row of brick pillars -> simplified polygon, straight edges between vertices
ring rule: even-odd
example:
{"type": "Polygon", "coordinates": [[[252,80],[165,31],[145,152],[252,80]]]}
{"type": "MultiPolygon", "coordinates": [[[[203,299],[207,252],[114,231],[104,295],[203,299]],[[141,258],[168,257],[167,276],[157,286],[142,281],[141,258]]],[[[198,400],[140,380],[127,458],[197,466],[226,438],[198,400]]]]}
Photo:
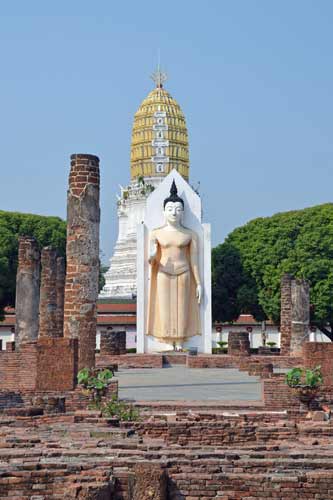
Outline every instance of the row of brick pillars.
{"type": "Polygon", "coordinates": [[[78,339],[78,368],[94,367],[95,361],[99,265],[99,225],[100,219],[99,196],[99,159],[91,155],[71,155],[71,162],[67,206],[67,267],[66,274],[64,259],[58,256],[53,247],[45,247],[40,254],[36,240],[30,237],[21,237],[19,241],[19,259],[17,275],[16,302],[16,346],[43,338],[57,338],[63,336],[68,339],[78,339]]]}
{"type": "Polygon", "coordinates": [[[16,290],[16,329],[15,342],[17,347],[29,342],[36,341],[38,337],[48,337],[55,338],[63,336],[64,290],[65,262],[64,258],[58,256],[56,250],[51,247],[46,247],[39,251],[37,242],[33,237],[21,236],[19,240],[18,263],[16,290]]]}

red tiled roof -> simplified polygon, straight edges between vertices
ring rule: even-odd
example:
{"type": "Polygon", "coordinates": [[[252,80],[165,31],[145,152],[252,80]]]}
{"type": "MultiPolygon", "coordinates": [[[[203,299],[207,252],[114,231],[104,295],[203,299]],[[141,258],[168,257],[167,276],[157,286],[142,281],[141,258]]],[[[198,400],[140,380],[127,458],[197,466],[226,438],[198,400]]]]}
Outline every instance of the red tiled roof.
{"type": "Polygon", "coordinates": [[[135,313],[136,311],[136,304],[134,303],[98,303],[97,305],[97,309],[99,313],[109,312],[113,312],[124,313],[131,312],[135,313]]]}
{"type": "Polygon", "coordinates": [[[4,326],[8,327],[9,326],[15,326],[15,315],[6,315],[3,321],[0,321],[0,328],[4,326]]]}
{"type": "MultiPolygon", "coordinates": [[[[97,325],[111,325],[115,324],[132,325],[136,324],[136,303],[102,303],[97,306],[98,313],[97,320],[97,325]]],[[[242,314],[234,323],[219,323],[220,326],[229,326],[233,324],[236,325],[249,326],[261,324],[254,319],[252,315],[248,314],[242,314]]],[[[4,321],[0,321],[0,328],[2,327],[15,326],[15,309],[8,307],[5,310],[5,317],[4,321]]],[[[266,324],[272,324],[272,321],[267,321],[266,324]]]]}
{"type": "Polygon", "coordinates": [[[100,325],[105,325],[122,324],[126,325],[131,324],[131,325],[136,324],[136,317],[134,314],[133,316],[127,315],[121,316],[123,315],[98,315],[97,320],[97,324],[100,325]]]}

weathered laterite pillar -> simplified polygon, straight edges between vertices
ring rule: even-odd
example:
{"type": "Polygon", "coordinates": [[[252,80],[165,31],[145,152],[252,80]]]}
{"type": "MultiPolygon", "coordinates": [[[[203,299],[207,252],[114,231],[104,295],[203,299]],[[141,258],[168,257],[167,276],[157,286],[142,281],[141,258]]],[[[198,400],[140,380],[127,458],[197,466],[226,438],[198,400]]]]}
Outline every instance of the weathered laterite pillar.
{"type": "Polygon", "coordinates": [[[56,287],[56,291],[57,299],[56,297],[57,305],[57,328],[59,336],[63,336],[64,314],[64,301],[65,279],[65,259],[59,255],[57,258],[57,268],[56,287]]]}
{"type": "Polygon", "coordinates": [[[16,281],[16,301],[15,308],[16,318],[15,341],[18,348],[24,343],[37,340],[39,325],[39,308],[40,286],[40,254],[36,240],[33,237],[23,236],[19,238],[18,265],[16,281]]]}
{"type": "Polygon", "coordinates": [[[300,279],[294,279],[291,283],[292,318],[291,335],[290,354],[293,356],[301,356],[303,352],[303,346],[309,339],[310,308],[310,297],[309,284],[306,280],[300,279]]]}
{"type": "Polygon", "coordinates": [[[280,323],[281,345],[281,355],[301,356],[303,351],[303,345],[308,341],[308,337],[310,316],[310,304],[309,283],[305,280],[292,278],[290,275],[286,274],[282,277],[281,284],[281,318],[280,323]]]}
{"type": "Polygon", "coordinates": [[[40,315],[39,320],[40,325],[39,328],[39,337],[49,337],[53,338],[59,336],[57,318],[57,293],[56,289],[57,273],[57,253],[55,249],[49,246],[42,249],[41,256],[41,276],[40,299],[40,304],[39,311],[40,315]]]}
{"type": "Polygon", "coordinates": [[[69,186],[67,204],[67,236],[66,259],[67,260],[65,290],[64,319],[64,336],[68,338],[78,338],[79,343],[78,350],[78,368],[89,367],[94,367],[95,363],[96,329],[97,302],[98,294],[99,256],[99,227],[100,219],[99,196],[99,159],[95,156],[84,154],[73,154],[71,158],[71,167],[69,179],[69,186]]]}
{"type": "Polygon", "coordinates": [[[291,293],[291,285],[292,277],[288,274],[283,274],[281,281],[281,302],[280,325],[280,349],[281,355],[290,355],[291,331],[292,312],[291,293]]]}

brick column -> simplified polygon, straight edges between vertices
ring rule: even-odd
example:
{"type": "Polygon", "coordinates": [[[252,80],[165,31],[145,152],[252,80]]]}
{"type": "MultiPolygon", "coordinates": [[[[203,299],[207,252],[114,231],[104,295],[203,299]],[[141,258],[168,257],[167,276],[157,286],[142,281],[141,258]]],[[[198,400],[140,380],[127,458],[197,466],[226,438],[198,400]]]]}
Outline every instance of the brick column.
{"type": "Polygon", "coordinates": [[[126,354],[126,331],[118,331],[118,338],[119,354],[126,354]]]}
{"type": "Polygon", "coordinates": [[[281,316],[280,323],[281,345],[281,355],[301,356],[303,344],[308,341],[308,337],[310,314],[310,307],[309,284],[307,281],[300,279],[293,279],[291,275],[286,274],[282,277],[281,284],[281,316]]]}
{"type": "Polygon", "coordinates": [[[309,284],[306,280],[300,279],[294,279],[291,283],[292,322],[291,327],[291,333],[290,354],[293,356],[302,356],[303,350],[303,346],[309,339],[310,308],[310,299],[309,284]]]}
{"type": "Polygon", "coordinates": [[[59,256],[57,259],[57,266],[56,289],[57,311],[57,328],[59,336],[62,337],[63,335],[64,313],[64,300],[65,278],[65,259],[59,256]]]}
{"type": "Polygon", "coordinates": [[[291,332],[292,312],[291,289],[291,285],[292,277],[288,274],[283,274],[281,281],[281,302],[280,325],[280,343],[281,355],[290,355],[291,332]]]}
{"type": "Polygon", "coordinates": [[[132,496],[133,500],[167,500],[167,484],[168,478],[166,469],[162,469],[160,465],[149,462],[150,463],[139,463],[134,466],[134,484],[132,496]]]}
{"type": "Polygon", "coordinates": [[[99,196],[99,159],[95,156],[84,154],[73,154],[71,158],[71,168],[69,178],[69,186],[67,204],[67,238],[66,255],[67,263],[65,289],[64,320],[64,336],[70,338],[78,338],[79,342],[78,361],[78,368],[88,367],[93,368],[95,363],[96,327],[99,265],[99,227],[100,219],[99,196]]]}
{"type": "Polygon", "coordinates": [[[37,340],[39,324],[40,268],[40,254],[36,240],[31,237],[23,236],[19,238],[18,265],[16,280],[16,300],[15,309],[16,317],[15,340],[17,347],[27,342],[37,340]]]}
{"type": "Polygon", "coordinates": [[[229,332],[228,339],[228,355],[239,356],[246,356],[250,355],[250,348],[249,333],[245,331],[246,332],[229,332]]]}
{"type": "Polygon", "coordinates": [[[100,346],[100,355],[113,355],[126,354],[126,331],[116,331],[111,328],[107,328],[106,330],[101,331],[100,346]]]}
{"type": "Polygon", "coordinates": [[[58,336],[57,311],[57,293],[56,289],[57,269],[57,253],[55,249],[49,246],[42,249],[41,256],[41,265],[42,263],[41,274],[40,301],[39,311],[40,315],[39,320],[40,324],[39,331],[39,337],[49,337],[53,338],[58,336]]]}

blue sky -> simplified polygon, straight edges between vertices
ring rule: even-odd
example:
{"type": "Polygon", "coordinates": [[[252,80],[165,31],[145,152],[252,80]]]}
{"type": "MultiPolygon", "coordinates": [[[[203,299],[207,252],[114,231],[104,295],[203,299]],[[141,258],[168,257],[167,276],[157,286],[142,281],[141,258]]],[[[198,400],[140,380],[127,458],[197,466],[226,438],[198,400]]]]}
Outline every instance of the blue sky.
{"type": "Polygon", "coordinates": [[[55,2],[14,0],[2,5],[0,22],[1,86],[0,100],[1,194],[0,209],[66,216],[66,189],[70,153],[91,153],[100,156],[102,177],[101,198],[102,215],[101,244],[105,260],[110,257],[117,231],[115,202],[118,185],[129,182],[129,150],[133,115],[142,100],[154,86],[149,77],[156,64],[157,52],[160,47],[162,64],[170,76],[166,87],[180,104],[186,116],[190,140],[191,184],[200,180],[205,219],[212,223],[213,245],[218,244],[234,228],[253,218],[332,201],[333,137],[332,123],[333,111],[333,70],[332,57],[333,35],[333,5],[331,1],[289,0],[271,1],[263,0],[153,1],[59,0],[55,2]]]}

